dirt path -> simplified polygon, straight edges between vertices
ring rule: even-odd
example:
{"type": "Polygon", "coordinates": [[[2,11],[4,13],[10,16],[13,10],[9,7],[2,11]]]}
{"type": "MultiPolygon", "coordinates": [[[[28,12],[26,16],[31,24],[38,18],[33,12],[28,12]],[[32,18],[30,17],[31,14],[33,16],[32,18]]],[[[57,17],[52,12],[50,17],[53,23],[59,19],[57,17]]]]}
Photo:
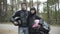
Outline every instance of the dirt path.
{"type": "MultiPolygon", "coordinates": [[[[18,27],[13,25],[14,24],[0,24],[0,34],[18,34],[18,27]]],[[[51,29],[50,34],[60,34],[60,27],[55,26],[51,26],[51,29]]]]}
{"type": "Polygon", "coordinates": [[[60,34],[60,27],[58,26],[51,26],[51,29],[50,34],[60,34]]]}

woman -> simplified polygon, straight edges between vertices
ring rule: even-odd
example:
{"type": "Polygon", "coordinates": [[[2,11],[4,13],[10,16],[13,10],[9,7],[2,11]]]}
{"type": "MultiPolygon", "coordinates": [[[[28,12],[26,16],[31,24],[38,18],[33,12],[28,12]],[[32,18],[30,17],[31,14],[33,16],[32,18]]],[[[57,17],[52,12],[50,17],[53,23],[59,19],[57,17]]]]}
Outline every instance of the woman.
{"type": "Polygon", "coordinates": [[[34,32],[32,28],[32,24],[35,22],[33,22],[35,19],[36,13],[36,9],[35,8],[31,8],[30,11],[30,13],[28,17],[29,29],[29,34],[33,34],[33,32],[34,32]],[[31,13],[31,11],[32,11],[32,12],[31,13]]]}
{"type": "MultiPolygon", "coordinates": [[[[34,34],[34,28],[33,30],[32,26],[34,23],[35,18],[38,17],[36,14],[36,9],[34,7],[30,9],[30,13],[28,18],[29,26],[29,30],[30,34],[34,34]]],[[[39,17],[39,18],[40,18],[41,17],[39,17]]]]}
{"type": "Polygon", "coordinates": [[[34,7],[30,9],[30,13],[28,17],[29,29],[29,34],[38,34],[36,33],[36,29],[32,28],[33,24],[34,24],[34,20],[39,19],[41,23],[42,24],[38,24],[40,25],[36,28],[40,28],[38,29],[37,30],[39,33],[40,34],[40,30],[42,30],[44,33],[46,31],[44,27],[43,29],[43,23],[41,22],[44,22],[40,17],[36,15],[36,9],[34,7]]]}

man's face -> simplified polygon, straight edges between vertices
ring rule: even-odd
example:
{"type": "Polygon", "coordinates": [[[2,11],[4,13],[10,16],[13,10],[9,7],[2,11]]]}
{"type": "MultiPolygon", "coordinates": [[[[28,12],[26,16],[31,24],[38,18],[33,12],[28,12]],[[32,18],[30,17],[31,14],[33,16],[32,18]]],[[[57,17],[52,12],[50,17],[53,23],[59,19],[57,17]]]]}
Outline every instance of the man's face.
{"type": "Polygon", "coordinates": [[[35,12],[35,10],[31,10],[31,13],[34,14],[35,12]]]}
{"type": "Polygon", "coordinates": [[[26,4],[22,4],[21,7],[23,10],[26,10],[26,4]]]}

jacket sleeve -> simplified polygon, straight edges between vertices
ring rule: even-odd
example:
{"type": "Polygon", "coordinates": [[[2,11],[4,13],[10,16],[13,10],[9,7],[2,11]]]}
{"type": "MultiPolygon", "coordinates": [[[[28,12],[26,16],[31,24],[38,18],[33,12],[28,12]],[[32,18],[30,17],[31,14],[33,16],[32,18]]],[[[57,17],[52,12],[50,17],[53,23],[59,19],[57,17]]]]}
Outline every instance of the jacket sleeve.
{"type": "Polygon", "coordinates": [[[15,17],[19,16],[18,15],[18,12],[15,12],[10,18],[10,22],[14,23],[13,22],[15,21],[15,17]]]}

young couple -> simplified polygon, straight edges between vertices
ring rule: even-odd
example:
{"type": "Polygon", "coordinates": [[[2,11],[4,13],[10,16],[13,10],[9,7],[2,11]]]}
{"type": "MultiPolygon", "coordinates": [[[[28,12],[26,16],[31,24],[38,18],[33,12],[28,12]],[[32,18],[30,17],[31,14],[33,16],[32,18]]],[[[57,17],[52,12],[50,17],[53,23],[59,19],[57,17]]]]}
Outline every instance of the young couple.
{"type": "Polygon", "coordinates": [[[21,10],[20,10],[16,12],[15,11],[15,15],[14,13],[13,15],[10,19],[10,20],[14,25],[18,26],[18,34],[49,34],[49,28],[47,24],[38,16],[36,14],[36,10],[33,6],[30,10],[31,11],[27,11],[26,9],[27,5],[26,3],[21,3],[21,10]]]}

